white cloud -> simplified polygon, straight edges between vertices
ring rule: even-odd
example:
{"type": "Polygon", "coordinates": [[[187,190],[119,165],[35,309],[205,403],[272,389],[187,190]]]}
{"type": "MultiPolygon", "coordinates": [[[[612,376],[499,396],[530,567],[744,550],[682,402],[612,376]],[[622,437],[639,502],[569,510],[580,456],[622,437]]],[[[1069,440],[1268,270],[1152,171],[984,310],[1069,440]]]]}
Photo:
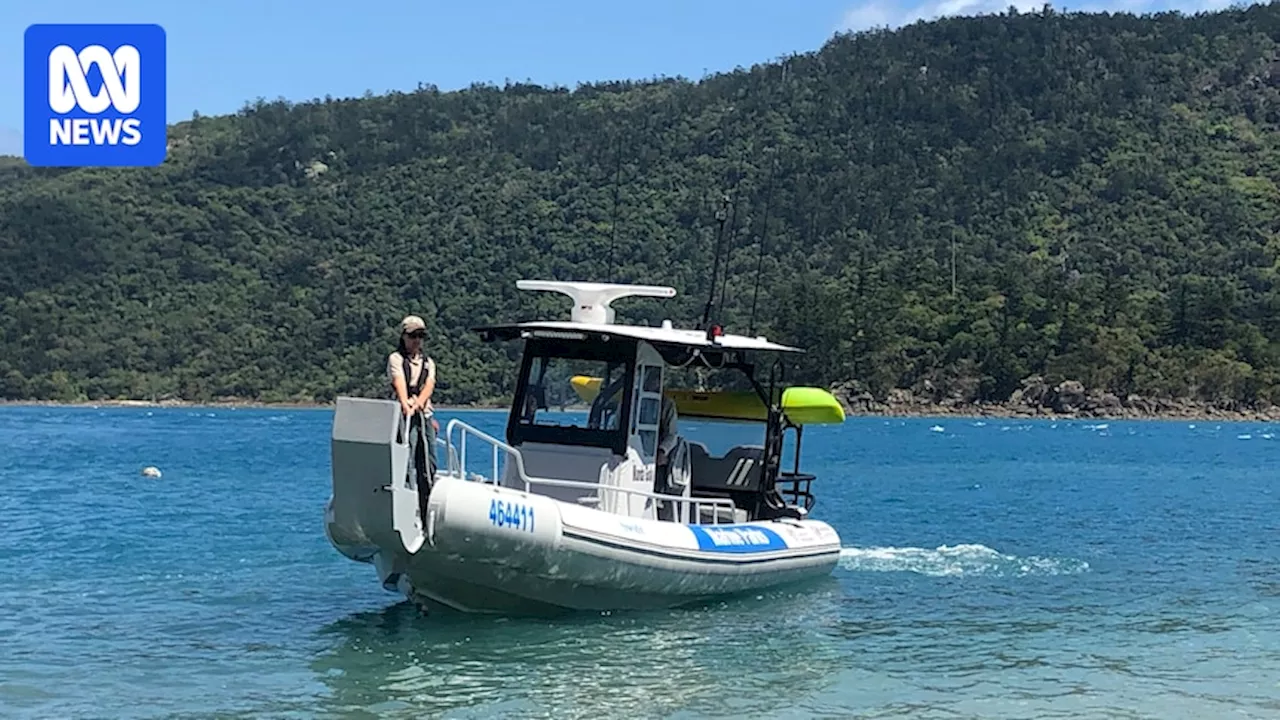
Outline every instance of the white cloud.
{"type": "Polygon", "coordinates": [[[897,28],[922,20],[933,20],[941,17],[961,15],[969,16],[1004,12],[1011,4],[1021,11],[1030,11],[1038,6],[1033,0],[926,0],[920,3],[906,2],[896,3],[891,0],[868,0],[849,9],[843,17],[839,30],[862,30],[876,28],[897,28]]]}
{"type": "MultiPolygon", "coordinates": [[[[907,0],[898,3],[892,0],[866,0],[846,10],[837,31],[856,31],[877,28],[898,28],[920,20],[932,20],[949,16],[969,16],[1004,13],[1011,5],[1021,12],[1036,12],[1044,6],[1045,0],[907,0]]],[[[1234,0],[1078,0],[1060,0],[1049,4],[1056,9],[1066,11],[1103,12],[1128,12],[1138,14],[1171,10],[1176,10],[1189,14],[1202,11],[1220,10],[1238,3],[1234,0]]]]}

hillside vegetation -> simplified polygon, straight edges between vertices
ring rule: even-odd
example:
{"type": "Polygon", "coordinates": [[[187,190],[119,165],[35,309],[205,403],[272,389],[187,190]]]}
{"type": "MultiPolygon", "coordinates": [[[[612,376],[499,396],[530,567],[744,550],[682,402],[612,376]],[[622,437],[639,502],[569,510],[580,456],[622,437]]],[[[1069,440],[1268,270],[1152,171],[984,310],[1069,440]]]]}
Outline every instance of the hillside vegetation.
{"type": "Polygon", "coordinates": [[[159,169],[36,170],[19,163],[0,164],[0,397],[11,399],[220,398],[327,401],[339,393],[382,393],[384,362],[404,313],[424,315],[443,382],[439,403],[469,403],[501,398],[510,388],[515,347],[481,345],[468,327],[568,312],[564,297],[516,291],[519,278],[607,280],[673,285],[677,299],[620,301],[627,322],[697,324],[710,287],[721,195],[729,194],[722,324],[809,348],[789,379],[822,384],[852,381],[878,399],[901,387],[935,398],[1004,401],[1031,376],[1113,393],[1253,404],[1280,400],[1280,6],[1257,6],[1197,17],[1036,13],[936,21],[899,30],[836,37],[819,51],[706,78],[607,83],[568,89],[515,84],[292,104],[260,101],[229,117],[198,117],[171,127],[169,160],[159,169]]]}

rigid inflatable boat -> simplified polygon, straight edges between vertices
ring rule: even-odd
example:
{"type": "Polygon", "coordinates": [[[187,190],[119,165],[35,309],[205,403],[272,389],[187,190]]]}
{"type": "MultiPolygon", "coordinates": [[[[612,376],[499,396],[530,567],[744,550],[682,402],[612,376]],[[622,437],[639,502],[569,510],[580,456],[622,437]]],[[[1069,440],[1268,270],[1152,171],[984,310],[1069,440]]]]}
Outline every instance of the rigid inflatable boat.
{"type": "Polygon", "coordinates": [[[428,610],[447,608],[468,612],[514,614],[674,607],[829,574],[839,561],[840,539],[830,524],[811,518],[813,476],[799,470],[800,438],[805,424],[844,422],[843,408],[825,389],[781,386],[782,357],[801,350],[764,339],[724,333],[718,326],[697,330],[617,324],[611,302],[629,296],[672,298],[672,287],[520,280],[518,289],[560,292],[573,299],[570,321],[534,321],[475,328],[484,341],[523,341],[523,354],[504,437],[498,439],[460,420],[450,419],[436,445],[439,469],[431,486],[419,488],[410,469],[404,418],[396,401],[349,397],[337,398],[332,434],[332,496],[326,510],[326,537],[348,559],[372,564],[384,588],[404,594],[428,610]],[[663,465],[658,463],[664,394],[679,418],[755,424],[762,444],[736,446],[719,455],[677,433],[663,465]],[[735,373],[749,390],[667,389],[671,372],[691,366],[735,373]],[[781,469],[786,432],[795,434],[793,469],[781,469]],[[766,381],[756,377],[758,356],[774,359],[766,381]]]}

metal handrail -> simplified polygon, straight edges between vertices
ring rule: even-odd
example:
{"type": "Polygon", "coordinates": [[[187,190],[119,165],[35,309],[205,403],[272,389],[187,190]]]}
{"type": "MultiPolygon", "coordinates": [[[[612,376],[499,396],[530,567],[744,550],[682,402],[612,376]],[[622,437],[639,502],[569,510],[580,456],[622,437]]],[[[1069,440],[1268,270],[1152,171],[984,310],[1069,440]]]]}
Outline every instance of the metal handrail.
{"type": "Polygon", "coordinates": [[[456,453],[450,456],[449,472],[461,476],[465,473],[466,459],[466,435],[473,435],[493,446],[493,470],[492,477],[494,482],[498,482],[498,449],[503,450],[516,461],[518,472],[523,479],[528,477],[523,465],[523,459],[515,448],[502,441],[487,434],[455,418],[447,423],[445,436],[450,447],[454,448],[453,436],[455,428],[460,429],[460,435],[456,453]]]}
{"type": "MultiPolygon", "coordinates": [[[[589,491],[619,492],[629,497],[637,496],[662,502],[672,502],[685,511],[682,515],[689,518],[688,509],[693,509],[692,523],[701,525],[701,511],[704,506],[727,510],[731,519],[736,508],[732,501],[724,498],[702,498],[665,494],[644,490],[626,488],[581,481],[530,476],[525,469],[522,455],[518,449],[455,418],[448,423],[445,434],[450,448],[454,448],[453,437],[455,429],[459,430],[459,440],[456,454],[450,454],[449,474],[466,479],[465,471],[467,452],[466,436],[471,435],[493,446],[493,461],[492,484],[498,484],[498,451],[502,451],[514,460],[517,473],[528,493],[534,485],[583,489],[589,491]]],[[[712,512],[712,524],[720,524],[719,512],[712,512]]]]}
{"type": "Polygon", "coordinates": [[[447,448],[446,461],[446,467],[453,467],[456,461],[456,451],[453,445],[447,442],[441,437],[437,436],[435,439],[436,446],[447,448]]]}
{"type": "MultiPolygon", "coordinates": [[[[686,518],[690,517],[688,510],[692,508],[692,517],[697,519],[695,524],[701,524],[701,511],[703,507],[721,508],[728,511],[730,519],[736,506],[730,500],[719,498],[704,498],[665,494],[649,491],[570,480],[539,478],[525,478],[527,492],[532,485],[542,485],[558,487],[578,488],[595,491],[600,490],[621,493],[629,497],[636,496],[661,502],[672,502],[685,511],[680,515],[686,518]]],[[[719,514],[713,513],[711,524],[720,524],[719,514]]],[[[727,523],[733,523],[732,518],[727,523]]]]}

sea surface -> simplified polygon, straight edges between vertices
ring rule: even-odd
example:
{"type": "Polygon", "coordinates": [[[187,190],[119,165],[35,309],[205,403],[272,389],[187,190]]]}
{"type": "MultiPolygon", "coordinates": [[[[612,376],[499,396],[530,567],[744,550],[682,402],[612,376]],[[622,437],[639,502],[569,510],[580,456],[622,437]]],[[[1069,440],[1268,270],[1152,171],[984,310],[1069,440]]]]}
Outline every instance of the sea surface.
{"type": "MultiPolygon", "coordinates": [[[[852,418],[840,427],[811,427],[804,436],[802,468],[817,473],[815,515],[837,527],[846,549],[832,577],[815,583],[683,610],[589,614],[551,621],[424,615],[378,585],[373,569],[340,556],[325,540],[321,518],[330,491],[328,442],[331,414],[326,410],[0,407],[0,718],[849,718],[1280,718],[1280,426],[1259,423],[852,418]],[[151,464],[163,471],[159,479],[139,474],[151,464]]],[[[442,413],[500,435],[500,412],[442,413]]],[[[680,423],[693,439],[715,439],[711,426],[680,423]]]]}

